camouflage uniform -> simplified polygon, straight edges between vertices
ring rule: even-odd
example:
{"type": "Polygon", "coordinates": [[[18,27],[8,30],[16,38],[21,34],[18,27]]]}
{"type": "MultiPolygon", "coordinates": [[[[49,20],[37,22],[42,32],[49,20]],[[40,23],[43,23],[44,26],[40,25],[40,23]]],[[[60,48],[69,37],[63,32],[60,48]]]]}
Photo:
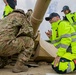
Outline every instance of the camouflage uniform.
{"type": "Polygon", "coordinates": [[[23,61],[28,61],[33,51],[34,46],[33,35],[33,29],[31,24],[29,24],[31,23],[27,21],[27,15],[20,11],[18,12],[19,11],[15,11],[13,12],[3,19],[2,20],[1,22],[0,20],[0,56],[10,56],[17,53],[20,53],[18,57],[17,63],[19,61],[23,63],[25,62],[23,61]]]}
{"type": "Polygon", "coordinates": [[[30,21],[30,17],[33,12],[33,10],[32,9],[28,9],[27,14],[26,12],[27,18],[27,20],[30,21]]]}

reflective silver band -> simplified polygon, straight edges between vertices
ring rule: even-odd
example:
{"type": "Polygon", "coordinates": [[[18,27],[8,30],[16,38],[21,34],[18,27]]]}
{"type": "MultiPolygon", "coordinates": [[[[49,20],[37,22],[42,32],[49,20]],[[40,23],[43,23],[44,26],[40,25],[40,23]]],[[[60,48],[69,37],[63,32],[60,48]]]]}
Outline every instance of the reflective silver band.
{"type": "Polygon", "coordinates": [[[73,22],[72,25],[74,26],[76,23],[76,22],[73,22]]]}
{"type": "Polygon", "coordinates": [[[67,49],[68,47],[68,45],[63,44],[59,44],[55,47],[57,48],[61,47],[67,49]]]}
{"type": "Polygon", "coordinates": [[[60,44],[59,44],[54,47],[58,48],[60,47],[60,44]]]}
{"type": "MultiPolygon", "coordinates": [[[[76,35],[76,32],[75,32],[71,34],[67,34],[60,36],[62,37],[56,40],[54,40],[53,39],[52,44],[59,42],[62,38],[66,38],[76,35]]],[[[75,37],[73,40],[72,38],[72,42],[76,41],[75,37]]]]}
{"type": "Polygon", "coordinates": [[[75,32],[71,34],[72,36],[76,35],[76,32],[75,32]]]}
{"type": "Polygon", "coordinates": [[[64,38],[71,37],[71,34],[64,34],[66,35],[62,35],[61,38],[64,38]]]}
{"type": "Polygon", "coordinates": [[[72,42],[76,42],[76,38],[74,38],[73,37],[72,42]]]}
{"type": "Polygon", "coordinates": [[[54,40],[53,39],[52,44],[54,44],[60,41],[62,39],[56,39],[58,40],[54,40]]]}
{"type": "Polygon", "coordinates": [[[71,72],[71,66],[69,61],[68,64],[67,73],[71,72]]]}

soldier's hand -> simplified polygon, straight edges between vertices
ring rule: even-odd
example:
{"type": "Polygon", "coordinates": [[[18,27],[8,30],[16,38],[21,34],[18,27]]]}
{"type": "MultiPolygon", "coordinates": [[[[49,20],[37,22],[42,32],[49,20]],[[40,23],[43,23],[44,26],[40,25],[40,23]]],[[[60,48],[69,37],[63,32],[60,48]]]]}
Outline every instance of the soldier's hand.
{"type": "Polygon", "coordinates": [[[59,64],[60,58],[58,55],[54,60],[54,67],[58,66],[56,65],[59,64]]]}
{"type": "Polygon", "coordinates": [[[44,33],[50,38],[52,35],[52,31],[51,30],[47,30],[49,31],[44,33]]]}

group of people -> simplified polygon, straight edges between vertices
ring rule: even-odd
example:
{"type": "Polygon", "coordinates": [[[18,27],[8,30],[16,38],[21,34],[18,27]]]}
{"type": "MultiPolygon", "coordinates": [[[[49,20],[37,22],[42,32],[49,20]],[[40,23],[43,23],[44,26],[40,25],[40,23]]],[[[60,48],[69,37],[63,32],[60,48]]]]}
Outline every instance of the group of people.
{"type": "MultiPolygon", "coordinates": [[[[52,63],[52,68],[58,73],[65,73],[74,72],[72,71],[76,70],[76,15],[75,11],[74,13],[71,13],[71,11],[68,6],[64,6],[61,12],[64,12],[65,16],[64,15],[63,20],[61,20],[60,15],[57,13],[52,13],[48,16],[50,17],[46,17],[45,20],[50,22],[52,27],[52,28],[51,32],[49,29],[47,33],[46,31],[46,34],[49,38],[50,39],[52,44],[54,44],[54,46],[58,49],[56,58],[54,60],[52,63]]],[[[21,10],[19,14],[18,11],[14,11],[16,12],[11,15],[8,16],[12,16],[11,21],[9,17],[6,21],[9,20],[13,23],[13,26],[18,30],[16,34],[15,33],[12,35],[14,35],[14,39],[12,39],[11,44],[11,46],[9,43],[9,47],[13,47],[14,46],[13,43],[17,45],[17,44],[20,45],[21,45],[21,47],[17,46],[19,47],[15,49],[24,49],[23,51],[19,50],[17,50],[22,52],[20,53],[17,61],[13,69],[14,70],[12,71],[17,73],[28,69],[28,67],[23,65],[24,63],[24,62],[28,61],[32,53],[34,46],[34,42],[32,38],[32,36],[31,38],[32,34],[33,30],[31,26],[30,25],[31,25],[29,21],[29,24],[27,23],[30,19],[30,16],[29,18],[27,13],[27,17],[28,17],[26,21],[26,16],[25,18],[23,12],[21,12],[21,10]],[[19,34],[18,31],[25,30],[26,29],[26,31],[26,32],[23,32],[23,33],[26,37],[22,36],[20,38],[20,35],[22,32],[19,34]],[[29,35],[26,36],[27,33],[28,35],[28,32],[31,34],[31,36],[29,36],[29,35]],[[19,19],[24,23],[21,24],[19,20],[19,19]],[[29,30],[29,25],[30,26],[30,27],[32,30],[29,30]],[[22,16],[24,19],[24,20],[20,17],[22,16]],[[26,27],[27,28],[28,28],[29,31],[28,31],[27,31],[26,27]],[[15,22],[16,24],[16,26],[14,26],[15,22]],[[16,35],[17,38],[15,38],[16,35]],[[27,24],[26,26],[24,25],[27,24]],[[21,13],[21,16],[20,14],[21,13]]],[[[17,1],[15,0],[3,0],[5,4],[5,8],[4,10],[3,17],[5,17],[11,12],[14,10],[17,4],[17,1]]],[[[31,10],[29,10],[28,9],[29,14],[32,14],[29,11],[33,11],[31,10]]],[[[8,33],[4,33],[4,37],[6,35],[8,33]]],[[[8,29],[10,27],[6,26],[8,27],[4,27],[8,29]]],[[[3,42],[4,41],[5,37],[4,39],[2,37],[3,42]]],[[[9,39],[12,37],[10,36],[9,36],[10,38],[7,39],[9,39]]],[[[9,33],[8,31],[9,35],[10,35],[10,31],[9,33]]],[[[4,44],[7,44],[8,40],[7,42],[4,44]]],[[[10,25],[10,21],[9,24],[7,25],[10,25]]],[[[10,26],[11,28],[13,27],[11,26],[10,26]]],[[[14,33],[15,31],[13,30],[14,33]]],[[[1,45],[4,43],[0,44],[1,45]]],[[[8,53],[9,55],[9,52],[8,53]]]]}
{"type": "Polygon", "coordinates": [[[58,49],[56,58],[54,60],[52,63],[52,67],[56,72],[61,74],[68,73],[72,72],[76,70],[76,12],[72,13],[71,12],[71,11],[68,6],[64,6],[61,12],[64,12],[65,16],[64,15],[63,20],[61,20],[60,15],[58,13],[54,13],[54,12],[49,15],[50,16],[45,18],[46,21],[49,21],[49,23],[51,23],[52,30],[51,31],[49,30],[46,32],[45,32],[47,36],[48,36],[51,41],[52,44],[54,44],[54,46],[58,49]]]}

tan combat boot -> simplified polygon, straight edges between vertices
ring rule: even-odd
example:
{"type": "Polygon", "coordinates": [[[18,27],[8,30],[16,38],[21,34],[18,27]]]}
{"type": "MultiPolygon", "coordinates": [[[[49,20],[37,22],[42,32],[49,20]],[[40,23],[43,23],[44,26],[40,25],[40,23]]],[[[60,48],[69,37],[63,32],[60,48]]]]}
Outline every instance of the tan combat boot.
{"type": "Polygon", "coordinates": [[[17,61],[12,71],[13,72],[15,73],[24,72],[28,71],[28,67],[23,64],[22,62],[18,61],[17,61]]]}

